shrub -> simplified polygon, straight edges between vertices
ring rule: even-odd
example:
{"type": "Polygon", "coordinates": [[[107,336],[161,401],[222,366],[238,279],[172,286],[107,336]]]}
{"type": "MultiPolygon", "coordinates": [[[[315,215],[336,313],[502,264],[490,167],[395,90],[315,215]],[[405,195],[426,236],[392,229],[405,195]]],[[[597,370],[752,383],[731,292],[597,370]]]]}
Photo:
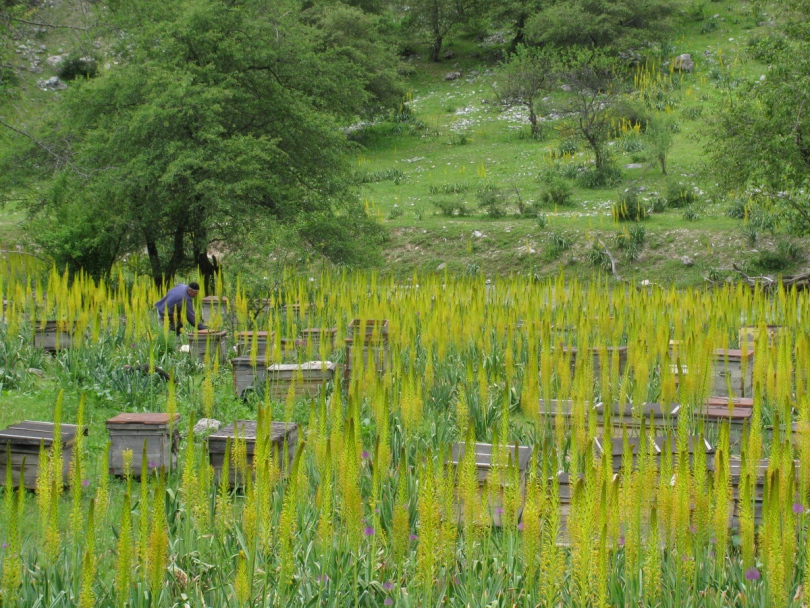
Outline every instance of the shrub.
{"type": "Polygon", "coordinates": [[[98,62],[96,58],[87,56],[79,56],[70,55],[59,64],[58,76],[64,80],[72,80],[79,77],[86,78],[92,78],[98,75],[98,62]]]}
{"type": "Polygon", "coordinates": [[[754,262],[756,266],[764,271],[768,271],[775,272],[783,270],[789,265],[790,260],[778,251],[763,251],[755,258],[754,262]]]}
{"type": "Polygon", "coordinates": [[[540,192],[540,201],[548,205],[552,205],[566,206],[572,203],[573,189],[569,182],[558,175],[551,174],[545,177],[544,184],[540,192]]]}
{"type": "Polygon", "coordinates": [[[572,155],[578,152],[579,148],[578,141],[573,138],[568,138],[559,143],[558,150],[560,155],[572,155]]]}
{"type": "Polygon", "coordinates": [[[726,215],[731,218],[736,219],[745,219],[746,215],[746,201],[741,198],[735,198],[730,205],[726,211],[726,215]]]}
{"type": "Polygon", "coordinates": [[[647,218],[647,211],[642,200],[639,198],[637,189],[629,189],[619,194],[618,201],[613,204],[612,211],[614,220],[619,221],[638,221],[647,218]]]}
{"type": "Polygon", "coordinates": [[[654,213],[661,213],[665,211],[668,206],[666,198],[660,196],[656,196],[652,203],[651,211],[654,213]]]}
{"type": "Polygon", "coordinates": [[[787,41],[783,36],[777,35],[754,35],[749,38],[748,45],[748,53],[755,59],[764,63],[772,63],[776,60],[778,55],[784,51],[788,46],[787,41]]]}
{"type": "Polygon", "coordinates": [[[700,219],[700,217],[695,206],[696,205],[688,205],[684,210],[682,214],[683,219],[689,221],[695,221],[700,219]]]}
{"type": "Polygon", "coordinates": [[[500,218],[506,215],[506,195],[503,189],[494,184],[487,184],[478,190],[476,195],[478,199],[479,205],[491,218],[500,218]]]}
{"type": "Polygon", "coordinates": [[[465,201],[457,201],[446,199],[436,200],[431,202],[437,209],[441,215],[450,217],[456,215],[462,217],[470,215],[471,211],[465,201]]]}
{"type": "Polygon", "coordinates": [[[548,215],[542,214],[538,214],[536,218],[536,220],[537,224],[540,229],[544,229],[547,227],[548,223],[548,215]]]}
{"type": "Polygon", "coordinates": [[[601,247],[595,239],[586,256],[589,263],[593,266],[601,270],[607,271],[611,271],[612,267],[610,259],[607,253],[602,246],[601,247]]]}
{"type": "Polygon", "coordinates": [[[581,187],[589,189],[594,189],[614,186],[621,182],[622,178],[622,174],[620,169],[614,165],[608,164],[598,171],[594,165],[579,172],[576,177],[577,184],[581,187]]]}
{"type": "Polygon", "coordinates": [[[393,220],[398,218],[402,216],[404,213],[403,209],[401,207],[395,206],[390,211],[388,215],[388,219],[393,220]]]}
{"type": "Polygon", "coordinates": [[[405,177],[405,172],[397,168],[392,168],[392,169],[358,173],[357,178],[360,183],[376,183],[384,181],[394,181],[394,183],[398,185],[405,177]]]}
{"type": "Polygon", "coordinates": [[[467,133],[461,132],[453,132],[450,137],[450,141],[452,146],[461,146],[469,144],[469,137],[467,133]]]}
{"type": "Polygon", "coordinates": [[[690,186],[682,184],[676,181],[670,181],[667,185],[666,197],[667,205],[671,208],[681,208],[693,204],[697,199],[694,189],[690,186]]]}
{"type": "Polygon", "coordinates": [[[681,111],[681,113],[686,119],[694,120],[702,116],[703,109],[703,105],[693,105],[684,107],[681,111]]]}
{"type": "Polygon", "coordinates": [[[457,182],[455,183],[451,183],[439,185],[431,185],[429,188],[431,194],[457,194],[466,192],[470,188],[467,184],[457,182]]]}

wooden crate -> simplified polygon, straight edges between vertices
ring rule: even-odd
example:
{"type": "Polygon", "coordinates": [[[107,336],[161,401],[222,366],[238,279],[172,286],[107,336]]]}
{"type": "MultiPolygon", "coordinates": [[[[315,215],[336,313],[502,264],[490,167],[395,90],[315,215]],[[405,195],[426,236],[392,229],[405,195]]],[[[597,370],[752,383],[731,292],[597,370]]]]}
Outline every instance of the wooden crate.
{"type": "Polygon", "coordinates": [[[354,319],[349,324],[347,330],[349,339],[354,341],[362,339],[364,344],[379,343],[387,343],[389,336],[389,323],[387,319],[369,320],[354,319]]]}
{"type": "MultiPolygon", "coordinates": [[[[521,512],[525,491],[526,474],[531,456],[531,447],[510,445],[502,447],[506,451],[505,460],[500,466],[507,467],[510,458],[517,465],[520,480],[519,495],[520,504],[517,511],[521,512]]],[[[475,453],[479,490],[479,497],[483,498],[484,487],[490,481],[493,468],[493,444],[481,443],[475,443],[475,453]]],[[[505,486],[496,489],[492,498],[492,504],[488,505],[491,514],[493,526],[502,526],[503,494],[505,486]]],[[[457,469],[463,459],[466,452],[466,444],[462,442],[453,445],[447,464],[457,469]]],[[[459,520],[463,518],[463,505],[457,496],[456,504],[459,520]]]]}
{"type": "Polygon", "coordinates": [[[362,345],[362,350],[359,354],[351,338],[345,339],[345,351],[344,378],[348,380],[351,378],[352,370],[357,363],[358,356],[362,359],[363,368],[366,369],[369,365],[373,365],[376,373],[382,375],[391,367],[391,356],[390,347],[387,341],[375,344],[367,342],[362,345]]]}
{"type": "MultiPolygon", "coordinates": [[[[230,438],[231,449],[235,439],[235,428],[239,428],[239,438],[245,440],[248,466],[252,465],[255,452],[257,421],[247,420],[240,420],[223,428],[209,436],[207,440],[210,465],[214,468],[216,480],[220,478],[226,447],[230,438]]],[[[270,432],[271,448],[275,466],[285,473],[289,470],[296,450],[298,435],[298,425],[294,423],[280,422],[273,422],[270,432]]],[[[237,477],[233,467],[232,453],[229,457],[230,466],[229,474],[232,487],[236,483],[237,477]]],[[[246,481],[239,479],[240,485],[246,481]]]]}
{"type": "MultiPolygon", "coordinates": [[[[606,365],[611,366],[614,353],[618,353],[619,374],[623,374],[627,363],[627,346],[613,346],[606,349],[607,357],[606,365]]],[[[596,347],[592,347],[588,349],[593,359],[593,377],[597,382],[600,378],[602,361],[601,363],[600,348],[596,347]]],[[[574,347],[564,346],[560,348],[564,354],[569,357],[572,377],[574,375],[576,367],[576,362],[579,355],[579,347],[574,347]]]]}
{"type": "Polygon", "coordinates": [[[205,323],[209,323],[215,316],[221,318],[227,314],[229,306],[229,302],[227,297],[215,296],[207,296],[201,299],[201,306],[200,310],[202,318],[205,323]]]}
{"type": "Polygon", "coordinates": [[[40,349],[50,352],[54,352],[71,348],[73,344],[73,325],[67,322],[52,320],[48,320],[43,328],[41,323],[37,321],[34,336],[34,347],[40,349]]]}
{"type": "Polygon", "coordinates": [[[243,397],[246,391],[260,385],[264,385],[267,375],[267,368],[264,362],[261,358],[257,358],[254,366],[250,356],[239,356],[231,359],[234,391],[239,398],[243,397]]]}
{"type": "MultiPolygon", "coordinates": [[[[746,352],[736,349],[717,349],[713,353],[711,386],[710,387],[711,395],[719,397],[748,398],[752,397],[752,379],[754,363],[753,359],[754,351],[750,350],[746,352]],[[743,358],[746,362],[745,374],[742,367],[743,358]],[[729,381],[731,385],[731,395],[729,395],[728,387],[729,381]]],[[[689,367],[684,364],[671,363],[671,370],[674,375],[675,385],[679,388],[681,375],[689,374],[689,367]]]]}
{"type": "MultiPolygon", "coordinates": [[[[745,350],[752,350],[754,349],[760,333],[760,326],[745,326],[740,328],[739,333],[739,348],[745,350]]],[[[784,331],[784,327],[776,325],[766,325],[765,330],[767,337],[767,342],[770,347],[775,343],[779,335],[784,331]]]]}
{"type": "Polygon", "coordinates": [[[236,334],[237,346],[237,350],[240,356],[250,356],[254,335],[257,348],[257,361],[264,362],[269,348],[272,352],[274,336],[274,331],[243,331],[236,334]]]}
{"type": "Polygon", "coordinates": [[[119,476],[124,476],[123,452],[130,449],[133,454],[133,474],[140,475],[143,452],[145,441],[147,461],[149,469],[162,468],[173,471],[177,466],[177,457],[180,437],[177,427],[180,416],[175,413],[172,418],[168,413],[122,413],[106,421],[106,425],[111,443],[109,459],[109,474],[119,476]]]}
{"type": "Polygon", "coordinates": [[[326,383],[333,380],[336,368],[335,364],[329,361],[312,361],[301,364],[274,364],[267,368],[267,375],[269,382],[271,398],[280,401],[285,400],[291,384],[295,381],[295,391],[296,397],[315,397],[324,387],[326,383]]]}
{"type": "Polygon", "coordinates": [[[309,352],[316,354],[320,351],[321,343],[326,343],[328,350],[332,350],[335,346],[338,328],[333,327],[331,328],[310,328],[304,329],[299,332],[299,338],[296,342],[296,347],[305,353],[309,352]]]}
{"type": "MultiPolygon", "coordinates": [[[[54,424],[50,422],[24,421],[0,431],[0,485],[5,485],[6,480],[7,452],[10,446],[12,470],[12,479],[15,487],[19,486],[21,474],[23,481],[23,487],[30,489],[36,489],[36,480],[39,468],[39,456],[41,443],[48,451],[52,445],[54,434],[54,424]],[[25,467],[21,472],[24,459],[25,467]]],[[[77,425],[61,424],[62,459],[63,463],[62,471],[63,483],[67,486],[72,454],[72,448],[77,431],[77,425]]],[[[83,435],[87,435],[86,427],[83,435]]]]}
{"type": "MultiPolygon", "coordinates": [[[[606,450],[608,450],[614,472],[621,470],[623,454],[623,437],[612,437],[609,445],[604,439],[596,437],[593,442],[597,456],[601,458],[606,450]]],[[[671,451],[673,464],[677,455],[677,446],[674,436],[668,444],[669,438],[662,436],[651,437],[652,444],[648,441],[648,446],[652,445],[652,449],[656,459],[656,463],[660,466],[660,458],[663,451],[668,446],[671,451]]],[[[687,450],[692,463],[696,449],[703,449],[706,457],[707,470],[713,470],[714,462],[714,448],[704,439],[701,447],[697,436],[690,436],[687,450]]],[[[634,466],[637,466],[641,455],[639,451],[641,440],[637,437],[628,437],[628,442],[633,458],[634,466]]]]}
{"type": "Polygon", "coordinates": [[[227,332],[223,331],[205,330],[199,330],[188,335],[190,354],[198,358],[201,362],[205,362],[207,354],[209,360],[213,361],[213,357],[219,357],[221,361],[225,359],[227,352],[227,332]]]}
{"type": "Polygon", "coordinates": [[[615,436],[620,434],[623,427],[635,430],[640,429],[642,417],[644,419],[646,428],[650,431],[652,423],[656,429],[671,428],[676,428],[680,405],[666,406],[656,403],[645,403],[640,405],[626,404],[622,405],[616,404],[610,406],[600,403],[596,406],[600,426],[604,426],[605,415],[609,412],[615,436]]]}

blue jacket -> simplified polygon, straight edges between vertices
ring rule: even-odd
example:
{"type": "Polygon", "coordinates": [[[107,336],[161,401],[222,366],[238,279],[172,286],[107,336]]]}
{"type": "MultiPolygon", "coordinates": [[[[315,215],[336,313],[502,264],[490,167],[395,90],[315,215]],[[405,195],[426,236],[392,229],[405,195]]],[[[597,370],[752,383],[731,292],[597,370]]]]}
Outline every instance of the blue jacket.
{"type": "Polygon", "coordinates": [[[200,329],[204,328],[202,322],[198,328],[195,315],[193,300],[188,294],[188,286],[185,284],[179,284],[174,287],[159,301],[155,305],[162,320],[166,314],[170,314],[170,320],[177,324],[182,313],[183,307],[185,304],[186,318],[189,324],[200,329]]]}

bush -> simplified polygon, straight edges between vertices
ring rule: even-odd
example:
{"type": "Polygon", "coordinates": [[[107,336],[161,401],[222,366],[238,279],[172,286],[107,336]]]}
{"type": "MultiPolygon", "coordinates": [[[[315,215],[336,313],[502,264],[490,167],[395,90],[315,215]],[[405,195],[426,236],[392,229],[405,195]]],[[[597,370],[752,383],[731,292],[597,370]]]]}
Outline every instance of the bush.
{"type": "Polygon", "coordinates": [[[368,183],[376,183],[384,181],[392,181],[398,185],[401,181],[405,179],[405,173],[401,169],[395,168],[385,170],[381,170],[370,172],[358,172],[357,177],[358,181],[363,184],[368,183]]]}
{"type": "Polygon", "coordinates": [[[644,247],[646,240],[646,231],[644,227],[640,225],[635,225],[626,230],[616,234],[615,241],[617,248],[624,251],[625,257],[629,260],[633,260],[637,259],[644,247]]]}
{"type": "Polygon", "coordinates": [[[671,208],[682,208],[697,202],[697,196],[691,186],[685,185],[675,181],[670,181],[667,185],[666,197],[667,205],[671,208]]]}
{"type": "Polygon", "coordinates": [[[703,105],[690,105],[692,106],[687,106],[682,109],[681,114],[686,118],[691,120],[695,120],[702,116],[703,109],[703,105]]]}
{"type": "Polygon", "coordinates": [[[745,219],[746,215],[746,201],[741,198],[736,198],[730,205],[726,211],[726,215],[731,218],[736,219],[745,219]]]}
{"type": "Polygon", "coordinates": [[[87,56],[78,57],[71,54],[59,64],[58,76],[64,80],[72,80],[79,77],[86,78],[92,78],[98,75],[98,62],[96,58],[87,56]]]}
{"type": "Polygon", "coordinates": [[[571,204],[573,195],[573,189],[569,182],[558,175],[551,174],[545,177],[543,188],[542,186],[540,193],[540,201],[545,204],[550,205],[566,206],[571,204]]]}
{"type": "Polygon", "coordinates": [[[619,194],[618,201],[613,204],[612,211],[614,220],[619,221],[638,221],[647,218],[647,211],[642,200],[639,198],[637,189],[629,189],[619,194]]]}
{"type": "Polygon", "coordinates": [[[658,196],[652,201],[651,211],[654,213],[662,213],[668,208],[667,201],[664,197],[658,196]]]}
{"type": "Polygon", "coordinates": [[[612,270],[612,267],[610,259],[606,251],[599,244],[595,239],[587,254],[587,261],[593,266],[597,268],[608,272],[612,270]]]}
{"type": "Polygon", "coordinates": [[[573,138],[567,138],[560,143],[558,147],[559,154],[562,156],[567,155],[572,155],[578,152],[579,148],[578,141],[573,138]]]}
{"type": "Polygon", "coordinates": [[[748,45],[748,53],[755,59],[764,63],[773,63],[777,58],[788,46],[787,41],[783,36],[777,35],[754,35],[749,38],[748,45]]]}
{"type": "Polygon", "coordinates": [[[755,258],[754,262],[756,266],[764,271],[777,272],[785,269],[789,265],[790,260],[778,251],[763,251],[755,258]]]}
{"type": "Polygon", "coordinates": [[[579,172],[576,177],[576,182],[580,187],[590,189],[615,186],[622,181],[622,174],[620,169],[614,165],[610,164],[599,170],[592,166],[579,172]]]}
{"type": "Polygon", "coordinates": [[[688,205],[684,210],[682,214],[683,219],[689,221],[695,221],[700,219],[700,217],[695,206],[696,205],[688,205]]]}
{"type": "Polygon", "coordinates": [[[563,252],[568,250],[574,245],[574,240],[569,234],[558,231],[552,231],[549,235],[549,241],[544,256],[547,261],[552,261],[557,259],[561,256],[563,252]]]}
{"type": "Polygon", "coordinates": [[[440,214],[448,217],[455,216],[464,217],[470,215],[471,211],[465,201],[457,201],[445,199],[432,201],[433,205],[437,208],[440,214]]]}
{"type": "Polygon", "coordinates": [[[507,200],[505,192],[499,187],[494,184],[487,184],[478,190],[476,195],[479,203],[479,207],[485,210],[488,215],[493,218],[500,218],[506,215],[506,206],[507,200]]]}
{"type": "Polygon", "coordinates": [[[547,227],[548,223],[548,215],[541,214],[537,214],[536,220],[537,224],[540,229],[544,229],[547,227]]]}
{"type": "Polygon", "coordinates": [[[402,208],[397,206],[394,206],[390,211],[388,215],[388,219],[393,220],[403,216],[404,212],[402,208]]]}
{"type": "Polygon", "coordinates": [[[451,183],[439,185],[431,185],[429,188],[431,194],[457,194],[466,192],[470,187],[466,184],[461,183],[455,182],[457,183],[451,183]]]}

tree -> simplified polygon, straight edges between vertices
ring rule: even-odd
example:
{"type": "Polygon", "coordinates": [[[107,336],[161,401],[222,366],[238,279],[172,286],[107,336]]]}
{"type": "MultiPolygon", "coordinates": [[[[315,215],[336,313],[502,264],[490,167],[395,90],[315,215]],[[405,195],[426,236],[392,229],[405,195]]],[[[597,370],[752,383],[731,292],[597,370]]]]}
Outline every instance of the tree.
{"type": "Polygon", "coordinates": [[[525,26],[530,17],[541,10],[545,0],[501,0],[503,1],[493,3],[491,9],[491,16],[498,23],[507,25],[513,31],[513,37],[510,44],[510,52],[515,52],[519,45],[526,43],[525,30],[525,26]]]}
{"type": "Polygon", "coordinates": [[[663,175],[667,175],[666,168],[666,163],[668,155],[674,143],[674,139],[671,127],[672,122],[670,119],[660,118],[649,123],[644,134],[646,143],[648,147],[653,160],[659,164],[663,175]]]}
{"type": "Polygon", "coordinates": [[[615,61],[603,53],[574,50],[563,57],[555,79],[570,93],[550,102],[550,108],[556,114],[562,117],[560,127],[564,134],[568,134],[586,143],[593,152],[597,182],[601,182],[612,165],[612,160],[607,145],[613,131],[619,105],[621,101],[624,86],[617,74],[615,61]]]}
{"type": "Polygon", "coordinates": [[[525,26],[527,39],[538,44],[551,44],[563,46],[578,45],[590,47],[610,47],[616,50],[625,50],[665,39],[672,31],[672,17],[675,5],[672,0],[553,0],[544,8],[529,18],[525,26]]]}
{"type": "Polygon", "coordinates": [[[498,81],[493,85],[498,104],[505,109],[516,107],[524,108],[528,113],[532,136],[537,139],[541,136],[542,128],[537,115],[542,98],[547,95],[553,83],[553,54],[548,50],[527,47],[520,45],[512,56],[505,62],[500,65],[497,74],[498,81]]]}
{"type": "MultiPolygon", "coordinates": [[[[799,235],[810,235],[810,96],[810,45],[806,41],[804,27],[794,21],[789,32],[802,36],[791,41],[767,72],[764,80],[749,81],[732,92],[712,123],[706,151],[709,157],[709,169],[722,192],[746,193],[757,212],[772,217],[783,230],[799,235]]],[[[796,3],[805,16],[799,22],[807,24],[807,4],[796,3]]]]}
{"type": "Polygon", "coordinates": [[[411,16],[411,24],[427,33],[431,41],[431,57],[434,62],[439,62],[444,39],[454,28],[480,14],[484,5],[482,0],[414,0],[407,2],[406,8],[411,16]]]}
{"type": "Polygon", "coordinates": [[[40,243],[65,265],[102,274],[124,253],[146,251],[154,280],[158,283],[182,270],[198,266],[209,282],[219,264],[207,254],[212,243],[222,250],[238,247],[245,235],[270,222],[295,232],[308,247],[339,262],[356,263],[374,256],[356,255],[354,246],[380,241],[381,232],[359,203],[347,157],[352,147],[338,126],[368,114],[395,97],[380,70],[370,72],[367,60],[335,33],[319,30],[326,12],[313,21],[304,18],[293,2],[264,3],[259,0],[235,4],[214,0],[188,0],[180,4],[145,0],[114,8],[131,44],[128,61],[96,79],[72,85],[47,121],[36,132],[37,146],[23,146],[4,164],[22,174],[38,164],[40,178],[51,172],[50,188],[33,209],[40,243]]]}

